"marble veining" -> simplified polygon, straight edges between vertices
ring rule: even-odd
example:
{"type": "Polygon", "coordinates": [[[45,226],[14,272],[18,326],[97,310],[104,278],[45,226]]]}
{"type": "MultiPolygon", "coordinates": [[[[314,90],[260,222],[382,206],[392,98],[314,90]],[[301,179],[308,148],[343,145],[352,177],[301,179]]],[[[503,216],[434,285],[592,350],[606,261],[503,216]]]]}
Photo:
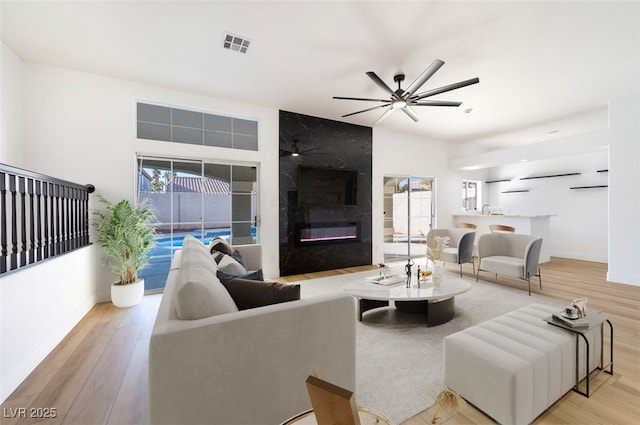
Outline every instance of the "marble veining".
{"type": "Polygon", "coordinates": [[[302,154],[296,157],[281,154],[279,168],[279,216],[280,274],[284,276],[347,267],[370,264],[372,260],[372,207],[371,203],[372,191],[372,128],[284,111],[280,111],[279,120],[279,142],[281,151],[291,151],[294,141],[302,154]],[[298,165],[357,170],[357,200],[355,205],[339,206],[299,206],[297,199],[298,165]],[[332,222],[360,222],[359,241],[341,241],[303,246],[296,243],[296,224],[311,223],[328,223],[332,222]]]}

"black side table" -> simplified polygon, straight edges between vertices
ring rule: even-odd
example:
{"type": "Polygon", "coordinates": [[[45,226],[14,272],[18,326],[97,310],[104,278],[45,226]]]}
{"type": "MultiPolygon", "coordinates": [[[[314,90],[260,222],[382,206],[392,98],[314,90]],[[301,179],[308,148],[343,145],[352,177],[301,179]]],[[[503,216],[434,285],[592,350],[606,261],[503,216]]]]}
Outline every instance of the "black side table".
{"type": "Polygon", "coordinates": [[[586,319],[588,320],[588,325],[580,327],[572,327],[557,319],[552,316],[543,319],[551,325],[559,327],[575,334],[576,336],[576,384],[573,390],[578,393],[588,398],[590,393],[590,366],[589,343],[586,332],[599,326],[601,335],[600,344],[600,366],[596,368],[597,372],[594,377],[602,371],[611,375],[613,374],[613,342],[614,334],[612,324],[608,318],[597,311],[592,309],[587,311],[586,319]],[[581,391],[579,387],[579,337],[582,337],[585,344],[586,364],[586,392],[581,391]],[[608,364],[604,365],[604,321],[608,323],[610,331],[610,360],[608,364]]]}

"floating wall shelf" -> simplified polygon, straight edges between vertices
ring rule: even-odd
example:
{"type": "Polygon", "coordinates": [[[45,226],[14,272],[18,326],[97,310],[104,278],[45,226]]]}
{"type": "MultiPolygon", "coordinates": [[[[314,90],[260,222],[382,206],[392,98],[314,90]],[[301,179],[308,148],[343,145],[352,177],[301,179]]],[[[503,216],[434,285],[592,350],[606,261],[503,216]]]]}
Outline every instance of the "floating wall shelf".
{"type": "Polygon", "coordinates": [[[500,193],[516,193],[529,192],[529,190],[528,189],[525,189],[521,190],[511,190],[503,191],[500,193]]]}
{"type": "Polygon", "coordinates": [[[600,188],[606,188],[609,186],[607,185],[594,185],[592,186],[582,186],[570,187],[570,189],[583,189],[600,188]]]}
{"type": "Polygon", "coordinates": [[[546,178],[560,177],[569,176],[579,175],[582,173],[575,172],[573,173],[569,173],[550,175],[535,176],[527,177],[523,177],[519,179],[521,180],[535,179],[546,178]]]}
{"type": "Polygon", "coordinates": [[[511,179],[497,179],[499,180],[495,180],[485,181],[485,183],[490,184],[490,183],[505,182],[511,181],[511,179]]]}
{"type": "Polygon", "coordinates": [[[596,171],[599,173],[604,173],[610,171],[607,169],[601,169],[596,171]]]}

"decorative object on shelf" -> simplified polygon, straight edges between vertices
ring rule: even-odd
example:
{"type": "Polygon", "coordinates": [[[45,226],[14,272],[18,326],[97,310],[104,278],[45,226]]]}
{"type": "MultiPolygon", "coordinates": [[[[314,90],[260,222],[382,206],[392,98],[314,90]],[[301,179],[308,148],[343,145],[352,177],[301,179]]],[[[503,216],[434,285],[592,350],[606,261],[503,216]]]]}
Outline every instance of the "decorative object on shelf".
{"type": "Polygon", "coordinates": [[[431,413],[433,414],[431,424],[436,424],[443,419],[438,414],[443,413],[453,414],[458,412],[463,401],[462,397],[447,385],[437,396],[431,413]]]}
{"type": "Polygon", "coordinates": [[[150,223],[154,215],[147,200],[140,202],[135,208],[126,198],[114,204],[103,197],[98,195],[99,201],[106,211],[94,211],[92,223],[98,235],[97,242],[108,257],[106,263],[117,276],[119,280],[111,285],[111,295],[113,304],[121,308],[133,306],[141,301],[144,294],[144,280],[139,278],[139,273],[148,262],[151,250],[155,244],[155,229],[150,223]]]}
{"type": "Polygon", "coordinates": [[[361,423],[355,401],[354,393],[341,387],[335,385],[311,375],[306,380],[307,389],[316,420],[318,425],[344,424],[345,425],[360,425],[361,423]]]}

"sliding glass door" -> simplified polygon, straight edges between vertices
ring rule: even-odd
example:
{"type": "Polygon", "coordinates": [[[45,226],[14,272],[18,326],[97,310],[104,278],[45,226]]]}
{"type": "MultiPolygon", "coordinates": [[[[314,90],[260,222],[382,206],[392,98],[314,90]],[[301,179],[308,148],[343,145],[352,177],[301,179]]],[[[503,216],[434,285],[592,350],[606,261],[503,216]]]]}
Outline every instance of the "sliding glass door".
{"type": "Polygon", "coordinates": [[[182,247],[182,241],[186,235],[192,235],[207,244],[216,236],[223,237],[233,244],[248,244],[257,243],[258,234],[257,217],[258,194],[257,189],[257,166],[207,162],[196,160],[145,157],[139,156],[138,161],[138,200],[148,199],[151,203],[156,215],[157,244],[152,254],[151,260],[140,276],[145,279],[145,290],[163,289],[174,252],[182,247]]]}
{"type": "Polygon", "coordinates": [[[435,209],[433,191],[433,178],[398,176],[385,176],[383,185],[384,219],[384,261],[426,256],[426,235],[432,227],[435,209]]]}

